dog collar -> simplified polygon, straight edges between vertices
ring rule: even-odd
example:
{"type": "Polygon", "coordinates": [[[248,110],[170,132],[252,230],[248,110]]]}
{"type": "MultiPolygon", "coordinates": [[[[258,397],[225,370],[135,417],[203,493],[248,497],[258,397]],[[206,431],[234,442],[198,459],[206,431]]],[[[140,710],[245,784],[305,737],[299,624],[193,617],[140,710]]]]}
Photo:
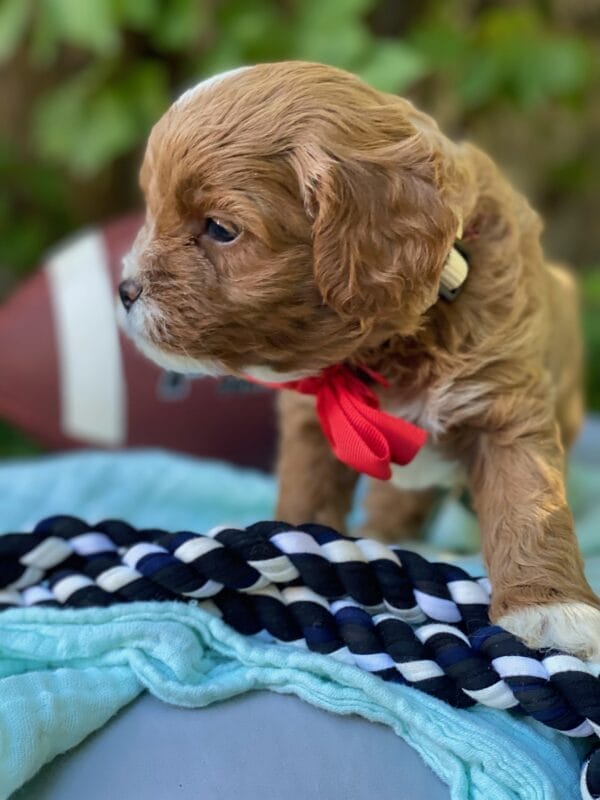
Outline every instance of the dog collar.
{"type": "Polygon", "coordinates": [[[461,251],[459,243],[463,235],[463,226],[462,217],[460,217],[458,227],[456,232],[454,245],[447,257],[442,271],[438,293],[440,297],[449,302],[453,302],[458,296],[468,276],[469,266],[467,261],[464,255],[461,251]]]}
{"type": "Polygon", "coordinates": [[[446,260],[442,271],[439,289],[439,296],[449,302],[453,302],[458,296],[466,281],[469,271],[469,266],[465,257],[455,243],[446,260]]]}

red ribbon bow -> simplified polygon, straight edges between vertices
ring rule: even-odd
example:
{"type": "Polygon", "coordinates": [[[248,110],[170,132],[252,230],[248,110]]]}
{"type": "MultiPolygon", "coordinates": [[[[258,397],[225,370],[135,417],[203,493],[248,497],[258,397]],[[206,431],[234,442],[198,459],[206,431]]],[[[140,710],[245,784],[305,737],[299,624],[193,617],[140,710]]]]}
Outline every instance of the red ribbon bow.
{"type": "MultiPolygon", "coordinates": [[[[380,410],[378,398],[373,389],[366,384],[348,367],[337,365],[325,369],[318,376],[277,384],[267,384],[276,388],[291,389],[304,394],[315,395],[317,412],[322,429],[338,459],[357,471],[385,481],[391,477],[391,462],[402,465],[409,463],[423,446],[427,438],[427,432],[411,423],[380,410]]],[[[361,370],[373,380],[383,386],[389,386],[386,378],[362,366],[361,370]]]]}

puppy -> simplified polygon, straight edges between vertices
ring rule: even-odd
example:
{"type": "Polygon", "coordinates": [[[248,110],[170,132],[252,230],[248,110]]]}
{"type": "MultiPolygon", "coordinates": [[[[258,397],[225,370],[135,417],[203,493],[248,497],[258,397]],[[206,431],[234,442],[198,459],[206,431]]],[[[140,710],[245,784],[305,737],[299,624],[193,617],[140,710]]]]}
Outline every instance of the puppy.
{"type": "MultiPolygon", "coordinates": [[[[279,382],[317,374],[330,365],[364,366],[385,376],[389,386],[373,386],[384,409],[426,429],[430,441],[408,466],[394,467],[392,482],[375,481],[367,505],[371,512],[367,528],[377,535],[402,537],[419,525],[438,487],[467,487],[480,522],[485,562],[493,585],[491,617],[534,647],[554,647],[600,661],[600,603],[586,582],[565,493],[565,451],[575,438],[582,418],[581,353],[574,283],[566,272],[545,262],[540,242],[540,219],[487,156],[470,144],[450,142],[431,119],[403,99],[376,91],[343,71],[316,64],[291,62],[245,68],[219,75],[186,92],[157,123],[150,136],[141,172],[148,217],[126,261],[121,289],[123,323],[143,353],[165,367],[183,372],[226,373],[279,382]],[[469,272],[454,303],[440,297],[440,288],[457,238],[469,272]]],[[[314,398],[282,391],[279,517],[295,524],[308,520],[343,528],[357,475],[333,455],[316,418],[314,398]]]]}

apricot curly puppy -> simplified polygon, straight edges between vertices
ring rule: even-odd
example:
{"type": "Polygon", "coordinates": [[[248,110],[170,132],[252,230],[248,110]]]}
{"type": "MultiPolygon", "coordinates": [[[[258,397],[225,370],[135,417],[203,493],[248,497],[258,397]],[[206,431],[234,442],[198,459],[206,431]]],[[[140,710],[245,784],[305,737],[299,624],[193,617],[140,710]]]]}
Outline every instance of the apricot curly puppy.
{"type": "MultiPolygon", "coordinates": [[[[492,617],[535,647],[556,647],[600,661],[600,603],[585,580],[564,485],[565,451],[576,435],[582,417],[581,350],[574,285],[566,272],[543,261],[539,218],[488,157],[472,145],[448,141],[432,120],[405,100],[373,90],[346,72],[316,64],[292,62],[243,68],[215,77],[184,93],[152,130],[140,176],[147,203],[147,220],[125,264],[122,294],[124,323],[142,351],[162,365],[179,371],[229,373],[279,381],[310,375],[333,364],[364,365],[385,375],[391,387],[377,389],[383,408],[427,429],[430,441],[408,466],[395,468],[392,482],[375,484],[369,529],[400,537],[421,520],[437,486],[467,485],[479,518],[485,559],[493,585],[492,617]],[[440,281],[457,237],[470,271],[455,303],[439,298],[440,281]]],[[[283,391],[282,395],[279,516],[293,523],[312,520],[342,528],[357,476],[333,456],[316,419],[314,398],[283,391]]]]}

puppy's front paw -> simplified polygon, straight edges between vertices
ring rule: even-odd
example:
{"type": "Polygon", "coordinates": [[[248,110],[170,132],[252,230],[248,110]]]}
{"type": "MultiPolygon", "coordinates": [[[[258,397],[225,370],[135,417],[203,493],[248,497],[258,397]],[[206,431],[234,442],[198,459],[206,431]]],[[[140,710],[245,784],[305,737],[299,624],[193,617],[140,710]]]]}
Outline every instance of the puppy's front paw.
{"type": "Polygon", "coordinates": [[[527,606],[506,614],[497,620],[497,624],[514,634],[533,649],[556,648],[588,661],[600,663],[600,610],[583,602],[564,602],[552,604],[527,606]]]}

